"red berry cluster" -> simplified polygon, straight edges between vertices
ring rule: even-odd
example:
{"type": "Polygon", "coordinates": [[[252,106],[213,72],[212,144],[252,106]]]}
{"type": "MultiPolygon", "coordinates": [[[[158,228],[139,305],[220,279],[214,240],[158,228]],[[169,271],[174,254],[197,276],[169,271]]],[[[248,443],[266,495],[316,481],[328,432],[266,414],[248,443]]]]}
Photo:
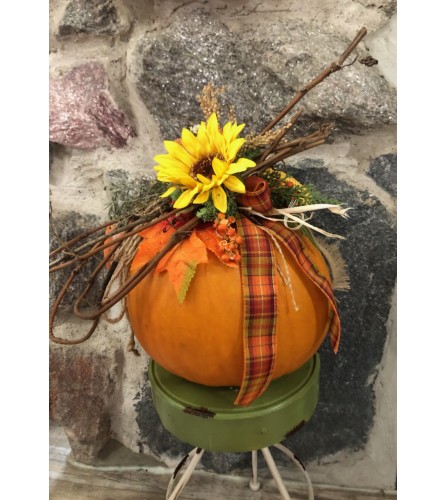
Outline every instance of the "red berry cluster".
{"type": "Polygon", "coordinates": [[[227,263],[231,261],[238,263],[241,261],[241,256],[239,251],[239,247],[242,242],[242,237],[237,234],[236,228],[232,226],[235,222],[235,217],[231,216],[227,217],[225,213],[219,213],[215,219],[213,226],[216,230],[216,234],[220,238],[218,251],[219,251],[221,260],[227,263]]]}

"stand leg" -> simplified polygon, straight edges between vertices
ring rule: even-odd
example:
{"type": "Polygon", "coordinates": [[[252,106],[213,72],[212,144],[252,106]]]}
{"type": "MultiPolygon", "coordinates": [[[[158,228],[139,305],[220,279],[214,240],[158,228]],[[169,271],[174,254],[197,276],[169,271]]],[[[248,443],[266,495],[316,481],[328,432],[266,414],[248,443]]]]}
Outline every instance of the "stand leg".
{"type": "Polygon", "coordinates": [[[303,464],[298,458],[295,454],[293,454],[291,450],[280,444],[275,444],[274,447],[281,451],[285,454],[294,462],[305,477],[307,483],[308,489],[308,500],[314,500],[314,493],[312,483],[310,477],[305,468],[303,464]]]}
{"type": "Polygon", "coordinates": [[[268,448],[267,447],[261,449],[267,464],[276,483],[278,488],[281,495],[284,500],[291,500],[288,492],[284,484],[276,466],[272,456],[268,448]]]}
{"type": "Polygon", "coordinates": [[[255,450],[253,451],[252,452],[252,478],[249,484],[249,488],[253,491],[255,492],[259,490],[261,486],[261,484],[258,480],[257,455],[257,451],[255,450]]]}
{"type": "Polygon", "coordinates": [[[190,478],[194,470],[200,461],[205,450],[201,448],[195,448],[183,458],[176,468],[169,482],[166,495],[166,500],[176,500],[190,478]],[[181,469],[187,461],[189,457],[191,457],[190,462],[184,471],[184,472],[173,491],[172,492],[173,485],[178,474],[181,469]]]}

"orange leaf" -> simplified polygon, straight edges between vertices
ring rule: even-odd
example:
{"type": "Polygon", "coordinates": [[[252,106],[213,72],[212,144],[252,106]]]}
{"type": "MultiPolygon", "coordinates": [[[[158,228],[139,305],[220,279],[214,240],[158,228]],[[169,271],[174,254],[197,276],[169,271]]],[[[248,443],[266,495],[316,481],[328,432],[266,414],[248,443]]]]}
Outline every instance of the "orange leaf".
{"type": "Polygon", "coordinates": [[[221,240],[217,235],[215,229],[210,226],[204,229],[196,231],[198,238],[204,243],[208,250],[209,250],[217,256],[219,260],[229,267],[233,267],[237,268],[238,264],[233,261],[225,262],[221,259],[221,254],[218,252],[219,248],[219,243],[221,240]]]}
{"type": "Polygon", "coordinates": [[[175,230],[167,225],[163,222],[161,222],[140,232],[139,235],[144,238],[139,245],[139,246],[131,265],[130,271],[133,271],[139,268],[147,262],[158,253],[162,249],[173,234],[175,230]],[[164,232],[164,228],[169,230],[164,232]]]}
{"type": "Polygon", "coordinates": [[[163,257],[156,268],[155,272],[159,273],[165,270],[168,272],[169,279],[173,285],[179,301],[183,301],[191,281],[195,273],[197,265],[203,263],[208,263],[207,252],[206,246],[197,236],[194,230],[190,237],[178,244],[163,257]]]}

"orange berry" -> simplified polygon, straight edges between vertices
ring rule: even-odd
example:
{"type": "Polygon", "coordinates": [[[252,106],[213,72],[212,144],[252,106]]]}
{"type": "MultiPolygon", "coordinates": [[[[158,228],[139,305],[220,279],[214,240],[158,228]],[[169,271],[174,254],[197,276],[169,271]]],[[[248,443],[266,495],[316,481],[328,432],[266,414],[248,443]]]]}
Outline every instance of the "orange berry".
{"type": "Polygon", "coordinates": [[[226,253],[225,253],[221,256],[221,260],[226,263],[230,261],[230,258],[228,254],[226,253]]]}
{"type": "Polygon", "coordinates": [[[240,236],[237,236],[235,240],[235,241],[238,245],[242,244],[243,240],[244,239],[240,236]]]}
{"type": "Polygon", "coordinates": [[[233,216],[229,216],[228,219],[229,223],[232,224],[236,221],[235,217],[233,216]]]}
{"type": "Polygon", "coordinates": [[[242,259],[240,254],[236,254],[234,259],[236,263],[239,263],[241,260],[242,259]]]}
{"type": "Polygon", "coordinates": [[[226,232],[226,225],[222,224],[219,224],[216,229],[218,233],[223,234],[227,233],[226,232]]]}
{"type": "Polygon", "coordinates": [[[218,213],[217,216],[218,219],[223,219],[225,218],[225,214],[223,213],[218,213]]]}
{"type": "Polygon", "coordinates": [[[236,229],[232,228],[229,228],[227,231],[227,235],[230,236],[234,236],[236,233],[236,229]]]}

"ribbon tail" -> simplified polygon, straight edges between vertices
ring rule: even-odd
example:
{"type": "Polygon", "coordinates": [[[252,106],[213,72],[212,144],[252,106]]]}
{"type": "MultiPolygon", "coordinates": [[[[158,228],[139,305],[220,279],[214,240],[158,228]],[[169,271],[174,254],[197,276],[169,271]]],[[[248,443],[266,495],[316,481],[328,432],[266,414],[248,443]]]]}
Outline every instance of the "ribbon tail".
{"type": "Polygon", "coordinates": [[[275,269],[275,256],[272,245],[267,235],[255,224],[245,217],[239,217],[237,221],[237,231],[243,239],[243,244],[241,254],[242,258],[240,267],[243,298],[243,338],[244,360],[243,377],[240,389],[234,404],[238,406],[247,406],[264,393],[271,381],[275,363],[277,348],[276,323],[277,309],[277,279],[275,269]]]}
{"type": "Polygon", "coordinates": [[[290,252],[295,258],[297,263],[301,269],[321,291],[327,299],[330,307],[330,320],[328,329],[329,333],[330,343],[334,353],[338,352],[341,331],[340,324],[340,320],[334,294],[330,280],[318,271],[304,251],[304,244],[297,233],[285,227],[280,222],[265,221],[263,225],[275,234],[275,235],[290,252]]]}

